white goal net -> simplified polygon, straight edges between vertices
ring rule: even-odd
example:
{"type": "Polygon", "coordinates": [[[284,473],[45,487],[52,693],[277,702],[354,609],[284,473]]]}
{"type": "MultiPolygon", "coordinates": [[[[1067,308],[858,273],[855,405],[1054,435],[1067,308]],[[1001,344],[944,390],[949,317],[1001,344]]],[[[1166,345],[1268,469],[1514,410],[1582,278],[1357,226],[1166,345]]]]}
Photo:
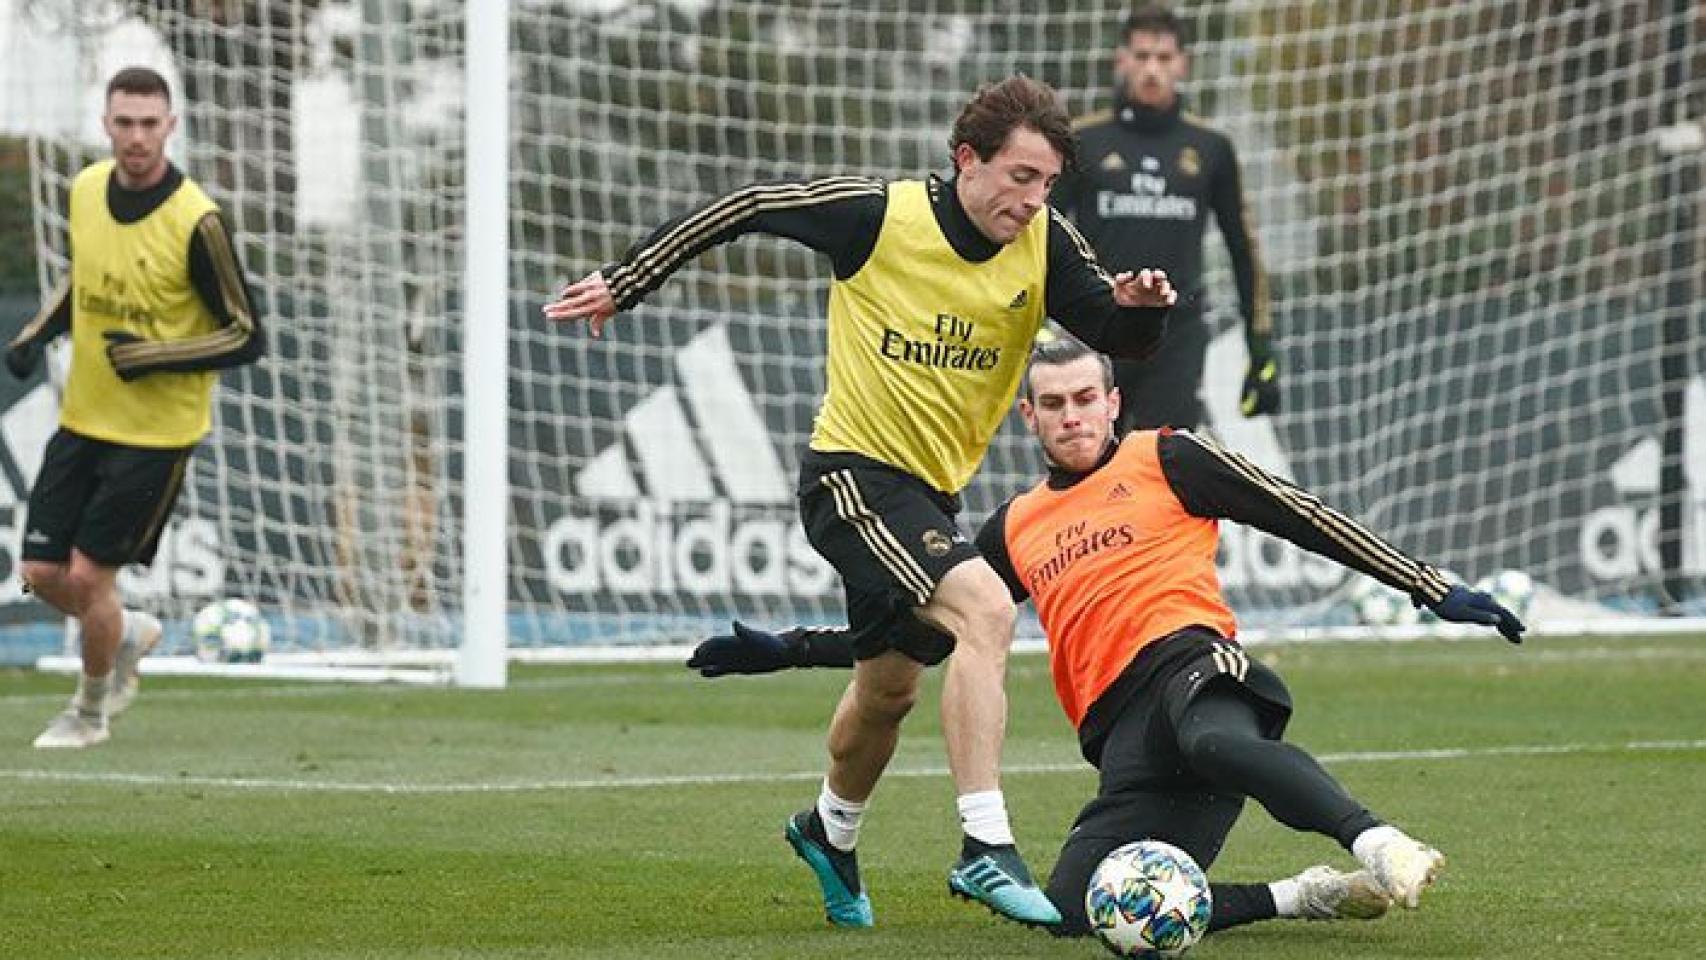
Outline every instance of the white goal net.
{"type": "MultiPolygon", "coordinates": [[[[1356,514],[1404,548],[1471,579],[1516,567],[1568,612],[1657,610],[1667,587],[1696,614],[1706,482],[1706,389],[1699,379],[1696,150],[1658,147],[1700,65],[1684,5],[1656,0],[1328,3],[1212,0],[1180,5],[1196,32],[1188,105],[1235,140],[1273,294],[1285,407],[1278,417],[1244,420],[1234,410],[1243,361],[1229,273],[1217,267],[1209,285],[1217,325],[1205,398],[1220,437],[1356,514]]],[[[807,546],[792,513],[793,476],[821,385],[826,264],[789,243],[751,237],[705,255],[599,340],[544,324],[537,309],[557,285],[615,257],[656,224],[751,180],[847,173],[902,177],[947,169],[946,129],[971,89],[1018,69],[1056,85],[1077,114],[1106,105],[1124,3],[1070,1],[780,4],[729,0],[514,0],[512,5],[509,628],[517,648],[685,641],[735,615],[768,624],[839,617],[840,585],[807,546]]],[[[13,0],[21,31],[60,46],[84,93],[34,129],[37,240],[44,284],[64,272],[63,201],[70,174],[104,151],[93,122],[106,73],[139,56],[169,68],[185,123],[175,155],[226,209],[273,342],[261,366],[224,376],[217,429],[199,456],[160,565],[127,583],[153,607],[179,617],[214,595],[253,598],[274,621],[275,648],[369,650],[446,648],[460,640],[463,430],[461,375],[462,112],[462,3],[434,0],[89,3],[13,0]]],[[[1222,576],[1246,622],[1267,628],[1351,623],[1345,573],[1275,541],[1228,527],[1222,576]]],[[[967,496],[970,524],[1040,472],[1031,443],[1010,423],[967,496]]],[[[31,476],[28,450],[12,450],[14,487],[31,476]]]]}

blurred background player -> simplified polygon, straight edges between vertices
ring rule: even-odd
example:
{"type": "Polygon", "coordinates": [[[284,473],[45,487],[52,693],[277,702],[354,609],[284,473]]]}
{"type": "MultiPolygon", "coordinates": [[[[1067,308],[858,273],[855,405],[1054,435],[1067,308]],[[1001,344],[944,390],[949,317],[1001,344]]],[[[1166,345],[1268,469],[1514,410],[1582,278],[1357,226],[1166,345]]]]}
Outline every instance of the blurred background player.
{"type": "MultiPolygon", "coordinates": [[[[1121,402],[1108,360],[1069,336],[1036,346],[1018,406],[1050,465],[1046,480],[996,509],[977,537],[978,547],[1018,600],[1031,599],[1049,643],[1050,664],[1059,700],[1078,732],[1082,753],[1100,772],[1099,792],[1079,813],[1056,862],[1047,890],[1063,917],[1060,933],[1088,933],[1083,897],[1090,876],[1107,853],[1134,839],[1159,838],[1182,848],[1206,869],[1215,861],[1248,796],[1289,827],[1334,838],[1364,865],[1366,876],[1318,868],[1278,884],[1216,886],[1213,929],[1279,916],[1373,916],[1385,911],[1377,892],[1412,909],[1445,861],[1440,853],[1377,819],[1307,753],[1281,739],[1293,710],[1289,691],[1275,671],[1243,653],[1215,571],[1221,518],[1267,531],[1402,590],[1446,621],[1491,625],[1513,642],[1521,642],[1522,622],[1487,595],[1447,581],[1433,567],[1409,557],[1316,497],[1205,439],[1173,429],[1116,435],[1121,402]]],[[[817,630],[771,635],[738,625],[735,635],[707,640],[688,663],[706,673],[761,672],[781,664],[843,665],[848,659],[846,631],[817,630]]]]}
{"type": "Polygon", "coordinates": [[[1170,9],[1159,5],[1141,7],[1127,17],[1115,55],[1116,85],[1112,109],[1084,116],[1075,124],[1080,140],[1079,166],[1064,174],[1052,197],[1055,205],[1071,217],[1105,264],[1116,270],[1151,265],[1163,268],[1181,295],[1162,345],[1152,357],[1138,361],[1115,358],[1116,378],[1126,401],[1121,430],[1165,426],[1193,429],[1203,425],[1207,413],[1200,397],[1206,353],[1212,335],[1205,318],[1203,234],[1211,211],[1231,257],[1250,360],[1239,403],[1246,417],[1277,412],[1280,398],[1267,287],[1231,141],[1186,111],[1178,87],[1190,69],[1185,26],[1170,9]]]}
{"type": "Polygon", "coordinates": [[[1143,356],[1159,340],[1173,293],[1164,275],[1147,271],[1107,276],[1079,234],[1045,203],[1050,189],[1075,152],[1069,118],[1051,88],[1021,75],[981,88],[960,113],[950,138],[953,178],[886,182],[854,176],[748,186],[662,226],[614,263],[566,287],[544,311],[552,320],[587,320],[595,337],[615,312],[631,308],[700,251],[755,231],[794,239],[827,256],[834,271],[828,310],[827,388],[801,468],[799,508],[809,541],[842,577],[853,636],[854,677],[835,712],[828,735],[829,768],[816,804],[787,821],[784,836],[817,875],[831,923],[869,927],[874,919],[854,852],[866,804],[896,748],[901,722],[914,703],[922,670],[952,652],[942,695],[943,728],[964,836],[950,889],[1020,923],[1055,923],[1059,917],[1032,879],[1017,850],[999,784],[999,762],[1006,721],[1005,665],[1015,611],[1005,586],[958,528],[959,494],[982,461],[1021,380],[1028,350],[1046,316],[1116,355],[1143,356]]]}
{"type": "Polygon", "coordinates": [[[114,156],[85,168],[71,186],[69,235],[72,260],[68,278],[8,345],[6,365],[20,379],[34,374],[46,342],[69,331],[72,346],[58,429],[49,442],[29,500],[21,577],[34,594],[79,623],[83,672],[71,704],[33,742],[39,748],[81,748],[109,739],[108,718],[131,705],[138,682],[138,661],[159,639],[162,627],[152,615],[123,609],[115,580],[121,566],[151,563],[195,445],[209,431],[216,370],[256,360],[265,348],[231,239],[214,202],[166,158],[165,145],[176,126],[169,89],[161,74],[144,67],[127,67],[109,81],[103,122],[114,156]]]}

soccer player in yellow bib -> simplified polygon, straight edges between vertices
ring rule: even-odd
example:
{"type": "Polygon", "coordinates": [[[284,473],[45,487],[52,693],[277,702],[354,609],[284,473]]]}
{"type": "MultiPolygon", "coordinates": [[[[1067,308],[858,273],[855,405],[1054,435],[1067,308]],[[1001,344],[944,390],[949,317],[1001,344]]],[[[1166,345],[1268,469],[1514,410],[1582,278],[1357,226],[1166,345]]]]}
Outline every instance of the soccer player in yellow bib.
{"type": "Polygon", "coordinates": [[[962,109],[950,138],[954,175],[949,179],[885,181],[857,176],[750,185],[661,226],[618,261],[566,286],[543,313],[555,321],[586,321],[595,337],[614,314],[632,307],[699,252],[753,231],[794,239],[827,256],[835,272],[828,303],[827,387],[801,467],[799,507],[808,539],[842,577],[857,658],[854,676],[835,712],[828,735],[830,764],[816,803],[788,820],[783,835],[817,876],[831,923],[859,928],[873,924],[872,904],[859,876],[855,847],[867,801],[897,746],[900,724],[913,705],[922,669],[948,659],[941,714],[964,834],[960,858],[948,876],[950,890],[1021,924],[1055,924],[1060,916],[1034,882],[1016,848],[999,783],[999,761],[1006,719],[1005,664],[1016,610],[1002,582],[957,525],[960,492],[977,469],[1017,390],[1032,341],[1047,317],[1116,356],[1142,357],[1158,343],[1174,293],[1164,273],[1146,270],[1108,276],[1076,230],[1045,201],[1076,149],[1069,118],[1050,87],[1020,75],[980,89],[962,109]]]}
{"type": "Polygon", "coordinates": [[[20,379],[34,375],[45,343],[69,331],[72,355],[57,431],[50,440],[31,494],[22,551],[24,581],[32,592],[81,625],[83,675],[70,705],[33,742],[38,748],[82,748],[108,740],[108,718],[129,706],[136,692],[138,661],[160,639],[161,625],[152,615],[123,608],[115,577],[124,564],[152,562],[162,528],[179,494],[190,453],[211,427],[212,395],[219,369],[254,361],[264,352],[264,341],[226,228],[213,201],[165,157],[165,145],[176,123],[165,78],[145,66],[121,69],[108,84],[103,122],[114,156],[80,171],[71,188],[69,233],[72,262],[69,276],[9,344],[5,364],[20,379]]]}

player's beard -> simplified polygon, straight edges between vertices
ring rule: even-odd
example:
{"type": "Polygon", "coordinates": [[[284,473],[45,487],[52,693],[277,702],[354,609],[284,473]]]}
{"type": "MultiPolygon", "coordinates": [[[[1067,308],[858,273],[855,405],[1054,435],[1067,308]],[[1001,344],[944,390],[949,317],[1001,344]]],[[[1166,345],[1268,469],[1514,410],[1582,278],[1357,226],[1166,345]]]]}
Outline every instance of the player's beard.
{"type": "Polygon", "coordinates": [[[125,152],[120,155],[119,161],[126,178],[134,183],[139,182],[158,172],[163,162],[163,153],[155,151],[142,151],[140,152],[125,152]]]}

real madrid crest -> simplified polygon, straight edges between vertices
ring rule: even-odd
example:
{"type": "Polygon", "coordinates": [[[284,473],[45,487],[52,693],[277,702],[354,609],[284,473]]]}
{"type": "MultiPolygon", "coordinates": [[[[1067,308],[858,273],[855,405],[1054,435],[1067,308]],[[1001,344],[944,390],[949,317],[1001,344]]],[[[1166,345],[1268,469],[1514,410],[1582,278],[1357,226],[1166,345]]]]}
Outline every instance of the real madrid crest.
{"type": "Polygon", "coordinates": [[[1200,156],[1194,147],[1186,146],[1181,151],[1177,161],[1179,170],[1185,175],[1194,177],[1200,174],[1201,170],[1200,156]]]}
{"type": "Polygon", "coordinates": [[[940,557],[946,555],[951,548],[951,540],[949,536],[937,530],[927,530],[922,535],[922,543],[927,553],[933,557],[940,557]]]}

